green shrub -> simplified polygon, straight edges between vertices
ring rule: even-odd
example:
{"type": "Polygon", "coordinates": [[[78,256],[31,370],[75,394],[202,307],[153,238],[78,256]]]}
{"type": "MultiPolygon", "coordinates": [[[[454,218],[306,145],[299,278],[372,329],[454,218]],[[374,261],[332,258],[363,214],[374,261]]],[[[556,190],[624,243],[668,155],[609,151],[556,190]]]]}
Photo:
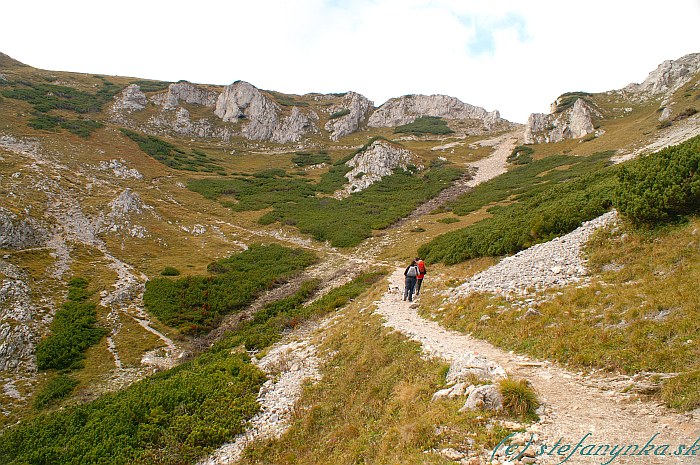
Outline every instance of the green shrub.
{"type": "Polygon", "coordinates": [[[447,218],[443,218],[436,220],[439,222],[445,224],[451,224],[461,221],[457,218],[453,217],[445,217],[447,218]]]}
{"type": "Polygon", "coordinates": [[[342,117],[350,114],[352,112],[348,109],[343,109],[332,113],[329,117],[330,119],[334,119],[342,117]]]}
{"type": "Polygon", "coordinates": [[[103,123],[97,121],[78,119],[75,120],[68,120],[61,122],[61,127],[76,135],[85,139],[89,138],[93,132],[105,126],[103,123]]]}
{"type": "Polygon", "coordinates": [[[698,113],[697,109],[693,107],[689,107],[684,110],[675,117],[674,116],[674,121],[677,121],[685,119],[698,113]]]}
{"type": "Polygon", "coordinates": [[[619,212],[637,224],[643,223],[650,224],[667,220],[680,215],[684,215],[700,211],[700,175],[698,171],[700,163],[700,135],[683,143],[640,158],[622,167],[619,173],[619,188],[617,192],[615,204],[619,212]]]}
{"type": "MultiPolygon", "coordinates": [[[[238,176],[232,179],[204,179],[189,181],[188,188],[212,200],[220,200],[222,204],[236,211],[260,210],[272,206],[272,211],[262,216],[259,221],[263,225],[279,222],[283,224],[294,225],[302,232],[311,234],[315,238],[322,241],[329,240],[333,246],[354,246],[372,234],[372,230],[385,228],[400,218],[406,216],[421,203],[430,199],[461,176],[462,171],[448,165],[434,167],[420,174],[401,170],[364,190],[353,194],[348,198],[341,200],[318,194],[331,194],[342,187],[348,180],[343,176],[351,169],[344,163],[356,154],[352,154],[335,162],[316,184],[304,179],[268,176],[238,176]],[[236,198],[233,203],[229,196],[236,198]]],[[[379,138],[373,138],[355,153],[364,150],[379,138]]]]}
{"type": "Polygon", "coordinates": [[[591,94],[586,92],[576,91],[578,92],[570,92],[562,94],[557,100],[557,104],[555,109],[553,113],[560,113],[573,106],[574,104],[579,98],[590,103],[589,99],[587,97],[591,97],[591,94]]]}
{"type": "Polygon", "coordinates": [[[65,374],[60,374],[50,380],[46,386],[36,396],[34,402],[35,409],[42,409],[70,396],[70,395],[79,383],[75,378],[65,374]]]}
{"type": "Polygon", "coordinates": [[[243,344],[247,350],[259,350],[280,340],[282,333],[286,330],[292,329],[301,322],[311,318],[324,316],[342,307],[359,295],[382,278],[385,274],[372,272],[362,274],[346,284],[332,290],[309,305],[303,303],[316,292],[319,281],[306,281],[295,295],[269,304],[255,314],[254,318],[240,326],[224,344],[228,347],[235,347],[243,344]]]}
{"type": "Polygon", "coordinates": [[[316,154],[312,153],[298,152],[292,157],[292,162],[300,167],[311,166],[323,163],[330,163],[331,159],[327,152],[320,152],[316,154]]]}
{"type": "Polygon", "coordinates": [[[421,116],[410,123],[396,127],[393,133],[409,133],[418,135],[427,134],[434,134],[438,135],[455,133],[449,128],[446,121],[439,117],[427,116],[421,116]]]}
{"type": "Polygon", "coordinates": [[[315,262],[316,258],[312,253],[299,249],[290,249],[274,244],[266,246],[254,245],[245,251],[225,259],[213,262],[208,267],[210,274],[206,276],[190,276],[175,280],[167,278],[155,278],[147,282],[144,297],[144,303],[147,310],[165,324],[179,329],[186,334],[196,334],[215,328],[225,315],[239,311],[248,306],[259,293],[271,288],[285,278],[315,262]]]}
{"type": "Polygon", "coordinates": [[[477,187],[469,198],[461,198],[452,205],[455,213],[469,213],[491,202],[500,201],[515,196],[517,202],[507,206],[490,208],[493,216],[468,227],[439,236],[419,249],[419,254],[431,262],[441,261],[451,264],[478,257],[511,254],[535,244],[572,231],[584,221],[590,220],[603,213],[614,204],[620,213],[636,223],[652,224],[700,211],[700,178],[698,171],[700,160],[700,135],[685,142],[620,166],[603,167],[608,152],[581,159],[566,170],[553,170],[577,157],[549,157],[511,171],[477,187]]]}
{"type": "Polygon", "coordinates": [[[168,89],[170,82],[159,81],[145,80],[136,80],[131,82],[131,84],[135,84],[139,86],[142,92],[156,92],[168,89]]]}
{"type": "Polygon", "coordinates": [[[661,122],[656,126],[657,128],[658,129],[663,129],[671,126],[672,125],[671,121],[667,120],[665,120],[661,122]]]}
{"type": "Polygon", "coordinates": [[[37,368],[41,370],[54,369],[64,369],[79,366],[87,349],[98,342],[107,331],[102,328],[96,328],[96,304],[87,300],[93,294],[87,291],[87,282],[83,279],[75,279],[70,282],[69,287],[68,299],[57,312],[49,328],[51,333],[37,344],[36,353],[37,368]]]}
{"type": "Polygon", "coordinates": [[[515,147],[511,153],[507,158],[507,162],[517,165],[524,165],[532,162],[532,155],[534,151],[531,147],[527,146],[520,145],[520,146],[515,147]]]}
{"type": "Polygon", "coordinates": [[[45,113],[35,112],[34,117],[28,120],[28,125],[34,129],[43,130],[51,130],[55,129],[60,125],[63,120],[63,118],[51,115],[45,113]]]}
{"type": "Polygon", "coordinates": [[[80,113],[93,113],[100,112],[103,105],[112,99],[122,88],[110,82],[103,79],[103,86],[97,93],[93,94],[70,87],[43,83],[35,83],[24,81],[15,83],[12,89],[2,90],[2,95],[9,98],[26,101],[32,105],[37,112],[47,112],[53,110],[65,110],[80,113]]]}
{"type": "Polygon", "coordinates": [[[473,190],[461,196],[446,206],[456,214],[465,215],[492,203],[514,198],[523,198],[536,195],[548,189],[552,186],[601,169],[609,162],[609,158],[615,152],[602,152],[586,157],[559,155],[551,156],[517,167],[478,186],[473,190]]]}
{"type": "Polygon", "coordinates": [[[535,189],[526,195],[521,195],[519,202],[506,206],[489,209],[494,215],[468,227],[441,235],[419,248],[418,255],[425,258],[429,262],[443,262],[447,264],[455,264],[475,257],[512,254],[537,243],[550,240],[555,237],[569,232],[580,226],[581,222],[592,219],[604,213],[610,208],[616,186],[615,167],[611,167],[552,186],[544,190],[535,189]]]}
{"type": "Polygon", "coordinates": [[[303,303],[315,290],[317,282],[306,282],[297,294],[268,305],[258,312],[252,320],[242,324],[225,339],[192,361],[134,384],[120,392],[106,395],[93,402],[38,416],[6,429],[0,437],[0,463],[11,465],[42,463],[57,465],[83,463],[97,463],[109,465],[138,464],[195,463],[216,448],[243,432],[246,423],[259,409],[256,399],[265,378],[258,368],[250,363],[247,354],[238,349],[241,345],[261,349],[280,339],[282,332],[308,319],[325,315],[345,305],[383,277],[381,273],[367,273],[330,292],[307,306],[303,303]]]}
{"type": "Polygon", "coordinates": [[[163,140],[151,135],[142,135],[138,133],[124,128],[119,128],[122,133],[137,144],[141,150],[153,158],[173,169],[189,171],[213,172],[224,169],[203,152],[194,149],[190,155],[181,149],[163,140]]]}
{"type": "Polygon", "coordinates": [[[283,222],[292,221],[301,232],[310,234],[319,241],[329,241],[335,247],[349,247],[357,245],[366,238],[371,236],[373,230],[386,228],[397,220],[410,214],[417,206],[433,197],[461,176],[462,172],[458,168],[443,167],[431,169],[419,175],[413,175],[399,170],[394,174],[373,185],[342,200],[325,197],[307,197],[295,203],[280,203],[275,205],[275,210],[266,214],[259,220],[263,224],[269,224],[276,221],[283,222]]]}
{"type": "Polygon", "coordinates": [[[293,106],[300,106],[305,107],[309,105],[307,102],[300,101],[295,99],[294,96],[273,91],[267,91],[274,99],[280,105],[288,107],[293,106]]]}
{"type": "Polygon", "coordinates": [[[185,463],[194,463],[209,452],[243,432],[245,423],[259,410],[256,398],[260,388],[265,379],[260,370],[249,362],[246,354],[231,354],[229,350],[207,353],[192,361],[165,372],[156,374],[117,393],[105,395],[95,401],[34,417],[4,431],[0,438],[0,463],[9,465],[32,464],[64,465],[83,463],[98,463],[108,465],[185,463]]]}
{"type": "Polygon", "coordinates": [[[163,276],[176,276],[180,275],[180,271],[177,269],[171,266],[166,266],[161,272],[162,277],[163,276]]]}
{"type": "Polygon", "coordinates": [[[259,178],[269,178],[282,177],[286,177],[287,175],[284,169],[276,168],[271,168],[263,170],[253,173],[253,176],[259,178]]]}

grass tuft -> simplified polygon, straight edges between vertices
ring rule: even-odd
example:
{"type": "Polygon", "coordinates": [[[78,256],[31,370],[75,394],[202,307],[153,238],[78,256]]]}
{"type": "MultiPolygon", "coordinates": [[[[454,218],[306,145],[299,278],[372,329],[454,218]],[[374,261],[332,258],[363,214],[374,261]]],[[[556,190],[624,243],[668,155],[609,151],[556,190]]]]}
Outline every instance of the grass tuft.
{"type": "Polygon", "coordinates": [[[540,405],[536,391],[527,380],[523,379],[517,380],[510,378],[499,380],[498,387],[503,399],[504,410],[514,416],[525,419],[526,418],[531,419],[536,415],[535,412],[540,405]]]}

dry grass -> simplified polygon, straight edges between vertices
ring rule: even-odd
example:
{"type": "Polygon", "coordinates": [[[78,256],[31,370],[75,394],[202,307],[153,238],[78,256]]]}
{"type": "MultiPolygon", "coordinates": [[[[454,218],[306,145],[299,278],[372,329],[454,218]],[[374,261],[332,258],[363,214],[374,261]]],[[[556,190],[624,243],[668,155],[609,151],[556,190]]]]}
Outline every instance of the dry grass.
{"type": "Polygon", "coordinates": [[[430,396],[444,384],[445,365],[423,359],[416,344],[383,327],[378,317],[356,310],[358,304],[325,333],[320,349],[328,358],[321,381],[306,388],[290,429],[281,439],[255,444],[248,449],[241,463],[292,464],[364,463],[381,464],[442,464],[451,463],[436,455],[423,453],[426,449],[450,446],[477,454],[481,447],[492,447],[507,434],[501,427],[487,428],[491,414],[481,412],[457,413],[464,399],[430,403],[430,396]]]}
{"type": "MultiPolygon", "coordinates": [[[[600,233],[592,241],[588,249],[589,262],[595,277],[590,286],[569,286],[550,294],[551,300],[536,307],[542,316],[520,320],[525,309],[514,308],[502,298],[486,295],[472,295],[444,309],[439,316],[447,326],[474,334],[504,348],[562,362],[577,368],[600,368],[615,372],[634,373],[642,371],[684,373],[683,378],[696,382],[700,356],[700,299],[697,292],[697,284],[700,279],[700,220],[696,218],[683,225],[676,225],[653,231],[638,231],[627,229],[600,233]],[[487,315],[491,318],[481,322],[482,315],[487,315]]],[[[692,392],[700,387],[696,384],[686,384],[684,392],[679,392],[676,382],[664,391],[664,400],[668,405],[694,408],[700,405],[692,392]],[[693,401],[682,401],[683,396],[693,401]]]]}

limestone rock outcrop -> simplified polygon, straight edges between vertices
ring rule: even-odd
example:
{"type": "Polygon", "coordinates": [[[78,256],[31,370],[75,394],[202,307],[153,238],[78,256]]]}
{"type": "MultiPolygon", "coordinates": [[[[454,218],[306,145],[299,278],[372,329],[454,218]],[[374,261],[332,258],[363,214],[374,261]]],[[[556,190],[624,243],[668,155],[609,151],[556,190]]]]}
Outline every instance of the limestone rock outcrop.
{"type": "Polygon", "coordinates": [[[580,138],[594,132],[593,116],[600,116],[599,112],[590,105],[583,99],[579,98],[575,102],[571,107],[559,113],[552,113],[548,114],[538,113],[534,113],[530,115],[526,124],[524,132],[524,142],[528,144],[557,142],[567,139],[571,139],[580,138]]]}
{"type": "Polygon", "coordinates": [[[216,92],[191,83],[186,81],[170,84],[167,92],[157,94],[151,98],[153,102],[162,106],[164,110],[170,110],[177,109],[181,101],[190,104],[195,104],[213,108],[216,104],[219,94],[216,92]]]}
{"type": "Polygon", "coordinates": [[[490,128],[502,121],[498,111],[489,112],[482,108],[465,103],[454,97],[443,95],[406,95],[406,96],[390,99],[375,111],[369,118],[368,125],[372,127],[392,127],[409,123],[421,116],[433,116],[448,119],[474,119],[482,121],[485,127],[490,128]]]}
{"type": "Polygon", "coordinates": [[[113,111],[118,111],[129,112],[143,110],[147,104],[147,99],[145,95],[137,84],[131,84],[121,91],[115,98],[115,102],[112,107],[113,111]]]}
{"type": "Polygon", "coordinates": [[[676,60],[667,60],[661,63],[656,69],[649,73],[648,77],[640,84],[633,83],[626,86],[623,90],[631,93],[652,95],[653,96],[672,93],[690,81],[700,70],[700,53],[693,53],[684,56],[676,60]]]}
{"type": "Polygon", "coordinates": [[[226,87],[227,88],[219,96],[216,104],[214,114],[226,122],[243,122],[242,135],[251,140],[265,140],[279,143],[298,142],[304,134],[317,130],[313,122],[319,118],[314,112],[304,113],[296,106],[292,107],[290,114],[284,116],[280,106],[254,86],[244,81],[238,81],[226,87]]]}
{"type": "Polygon", "coordinates": [[[408,165],[416,163],[414,157],[410,151],[383,140],[376,140],[346,163],[352,169],[344,176],[349,180],[347,184],[333,195],[338,198],[346,197],[354,192],[358,192],[387,176],[393,174],[396,169],[408,170],[408,165]]]}
{"type": "Polygon", "coordinates": [[[48,235],[46,229],[41,225],[39,221],[29,216],[21,220],[17,215],[0,206],[0,248],[13,249],[18,250],[45,245],[48,235]]]}
{"type": "Polygon", "coordinates": [[[336,118],[332,118],[325,124],[325,129],[331,133],[330,136],[331,140],[337,141],[342,137],[358,130],[367,119],[369,113],[374,107],[373,102],[362,95],[354,92],[349,92],[344,95],[341,103],[333,106],[329,109],[331,115],[341,112],[348,113],[336,118]]]}
{"type": "Polygon", "coordinates": [[[481,385],[471,390],[464,405],[460,410],[460,412],[483,409],[484,410],[491,410],[498,411],[503,409],[503,398],[497,386],[492,384],[488,385],[481,385]]]}

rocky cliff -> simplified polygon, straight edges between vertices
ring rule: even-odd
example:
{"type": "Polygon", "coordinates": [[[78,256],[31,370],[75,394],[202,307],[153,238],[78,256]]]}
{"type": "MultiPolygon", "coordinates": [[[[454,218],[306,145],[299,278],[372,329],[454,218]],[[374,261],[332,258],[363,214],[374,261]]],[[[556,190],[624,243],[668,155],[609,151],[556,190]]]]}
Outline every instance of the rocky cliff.
{"type": "Polygon", "coordinates": [[[665,94],[670,94],[689,82],[700,70],[700,53],[692,53],[684,56],[676,60],[667,60],[661,63],[654,71],[650,72],[647,78],[640,84],[632,83],[625,87],[623,91],[635,94],[640,94],[650,96],[655,96],[665,94]]]}
{"type": "Polygon", "coordinates": [[[147,104],[147,98],[140,88],[137,84],[131,84],[118,94],[115,97],[115,103],[113,104],[112,111],[116,113],[121,112],[128,112],[143,110],[147,104]]]}
{"type": "MultiPolygon", "coordinates": [[[[570,107],[562,111],[548,114],[536,113],[530,115],[526,124],[524,132],[524,142],[527,144],[557,142],[567,139],[581,138],[595,131],[594,125],[592,120],[594,116],[600,116],[599,112],[596,110],[582,98],[578,98],[570,107]]],[[[558,106],[556,103],[551,106],[556,109],[558,106]]]]}
{"type": "Polygon", "coordinates": [[[333,195],[338,198],[346,197],[355,192],[360,191],[379,181],[384,177],[393,174],[396,169],[407,170],[409,165],[415,163],[415,158],[410,151],[384,140],[376,140],[346,163],[351,169],[345,176],[349,181],[343,188],[333,195]]]}
{"type": "Polygon", "coordinates": [[[409,123],[421,116],[433,116],[448,119],[473,119],[480,120],[488,130],[502,120],[498,111],[487,112],[485,109],[465,103],[454,97],[443,95],[407,95],[402,97],[390,99],[375,111],[369,118],[368,125],[372,127],[392,127],[409,123]]]}
{"type": "Polygon", "coordinates": [[[164,110],[169,110],[178,109],[181,100],[189,104],[195,104],[214,108],[220,93],[193,84],[186,81],[170,84],[167,92],[154,95],[151,99],[154,103],[162,106],[164,110]]]}
{"type": "Polygon", "coordinates": [[[238,81],[226,87],[227,88],[218,97],[214,113],[225,122],[243,122],[242,136],[252,140],[266,140],[279,143],[298,142],[304,134],[317,131],[313,121],[318,120],[318,116],[311,111],[304,113],[297,106],[293,106],[290,113],[285,116],[282,111],[281,106],[265,95],[258,89],[249,83],[242,81],[238,81]]]}
{"type": "Polygon", "coordinates": [[[22,219],[10,211],[0,206],[0,248],[20,250],[26,248],[42,246],[46,242],[47,234],[47,230],[35,219],[28,216],[22,219]]]}
{"type": "Polygon", "coordinates": [[[362,95],[354,92],[348,92],[343,96],[342,100],[338,105],[334,105],[329,108],[331,117],[324,128],[331,133],[330,136],[331,140],[336,141],[342,137],[358,130],[362,124],[366,123],[369,113],[374,107],[373,102],[362,95]],[[335,117],[333,115],[341,115],[335,117]]]}

